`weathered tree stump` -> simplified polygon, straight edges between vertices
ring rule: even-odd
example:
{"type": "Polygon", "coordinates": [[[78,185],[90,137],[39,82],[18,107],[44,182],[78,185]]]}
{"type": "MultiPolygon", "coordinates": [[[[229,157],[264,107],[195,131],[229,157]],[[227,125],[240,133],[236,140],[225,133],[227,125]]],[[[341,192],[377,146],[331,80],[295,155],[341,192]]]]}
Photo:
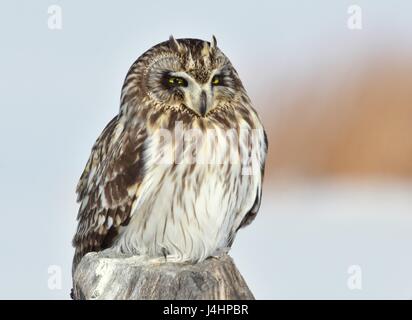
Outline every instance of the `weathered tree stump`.
{"type": "Polygon", "coordinates": [[[181,264],[168,262],[158,263],[153,263],[136,256],[123,255],[108,251],[93,252],[86,255],[79,264],[73,278],[74,285],[73,292],[73,299],[178,299],[182,300],[191,299],[220,299],[224,300],[237,299],[255,299],[243,278],[237,269],[231,257],[225,254],[217,258],[210,258],[200,263],[194,264],[181,264]]]}

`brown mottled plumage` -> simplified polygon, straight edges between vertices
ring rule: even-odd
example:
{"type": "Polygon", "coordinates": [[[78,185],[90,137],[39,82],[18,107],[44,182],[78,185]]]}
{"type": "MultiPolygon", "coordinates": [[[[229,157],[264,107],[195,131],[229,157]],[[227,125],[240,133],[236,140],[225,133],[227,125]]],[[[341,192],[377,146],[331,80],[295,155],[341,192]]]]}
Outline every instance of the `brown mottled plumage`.
{"type": "Polygon", "coordinates": [[[75,249],[73,272],[82,257],[88,252],[110,248],[150,257],[166,256],[176,261],[201,261],[219,250],[230,246],[238,229],[250,223],[255,217],[260,206],[264,165],[267,149],[266,136],[258,116],[253,108],[237,73],[226,56],[218,48],[214,37],[211,43],[195,39],[171,39],[156,45],[142,55],[130,68],[122,88],[120,112],[106,127],[94,145],[89,159],[77,187],[79,203],[78,226],[73,242],[75,249]],[[163,162],[165,154],[173,154],[173,162],[163,162]],[[187,132],[194,133],[195,143],[189,143],[187,132]],[[227,161],[234,153],[242,162],[227,161]],[[244,175],[245,164],[254,170],[244,175]],[[213,138],[203,139],[209,132],[213,132],[213,138]],[[211,157],[217,162],[200,162],[211,157]],[[196,161],[185,162],[188,157],[195,157],[196,161]],[[252,130],[256,135],[250,138],[252,130]]]}

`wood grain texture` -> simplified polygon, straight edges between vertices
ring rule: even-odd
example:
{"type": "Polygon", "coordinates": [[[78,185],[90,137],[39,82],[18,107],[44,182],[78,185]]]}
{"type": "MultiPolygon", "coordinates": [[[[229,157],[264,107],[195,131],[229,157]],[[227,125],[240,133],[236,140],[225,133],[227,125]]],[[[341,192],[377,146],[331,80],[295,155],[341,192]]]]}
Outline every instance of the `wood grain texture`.
{"type": "Polygon", "coordinates": [[[194,299],[198,300],[213,299],[225,300],[240,299],[255,299],[243,278],[237,269],[231,257],[225,254],[217,258],[210,258],[198,264],[183,264],[160,262],[150,262],[137,256],[123,255],[107,251],[89,253],[83,258],[77,268],[73,278],[74,286],[74,299],[123,299],[133,300],[160,299],[183,300],[194,299]]]}

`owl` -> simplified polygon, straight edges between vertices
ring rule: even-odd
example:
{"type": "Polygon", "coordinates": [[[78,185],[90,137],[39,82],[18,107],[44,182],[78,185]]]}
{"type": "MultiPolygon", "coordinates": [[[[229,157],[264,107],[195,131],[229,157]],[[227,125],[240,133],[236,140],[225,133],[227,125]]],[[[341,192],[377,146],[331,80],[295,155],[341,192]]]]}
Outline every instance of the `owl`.
{"type": "Polygon", "coordinates": [[[196,39],[175,39],[171,36],[169,40],[156,45],[141,55],[129,69],[122,87],[119,112],[108,124],[96,141],[77,187],[78,200],[80,206],[77,218],[78,224],[73,241],[75,252],[73,263],[73,273],[81,259],[87,252],[108,249],[149,258],[162,258],[166,261],[196,263],[230,248],[238,230],[247,225],[255,218],[260,206],[265,162],[268,144],[262,122],[254,109],[238,74],[229,60],[218,47],[215,36],[210,42],[196,39]]]}

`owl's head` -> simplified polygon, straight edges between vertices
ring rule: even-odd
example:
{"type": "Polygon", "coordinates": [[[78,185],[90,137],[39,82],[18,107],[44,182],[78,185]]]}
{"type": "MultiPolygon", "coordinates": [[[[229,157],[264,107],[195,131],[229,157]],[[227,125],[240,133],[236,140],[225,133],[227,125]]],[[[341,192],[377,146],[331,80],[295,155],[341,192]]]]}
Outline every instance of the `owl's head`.
{"type": "Polygon", "coordinates": [[[197,117],[206,117],[208,113],[217,108],[227,106],[242,94],[244,90],[238,75],[227,57],[217,48],[217,42],[214,35],[211,42],[195,39],[175,39],[171,36],[169,40],[156,45],[142,55],[131,67],[126,77],[122,92],[122,105],[133,98],[147,102],[154,107],[168,109],[184,110],[197,117]]]}

